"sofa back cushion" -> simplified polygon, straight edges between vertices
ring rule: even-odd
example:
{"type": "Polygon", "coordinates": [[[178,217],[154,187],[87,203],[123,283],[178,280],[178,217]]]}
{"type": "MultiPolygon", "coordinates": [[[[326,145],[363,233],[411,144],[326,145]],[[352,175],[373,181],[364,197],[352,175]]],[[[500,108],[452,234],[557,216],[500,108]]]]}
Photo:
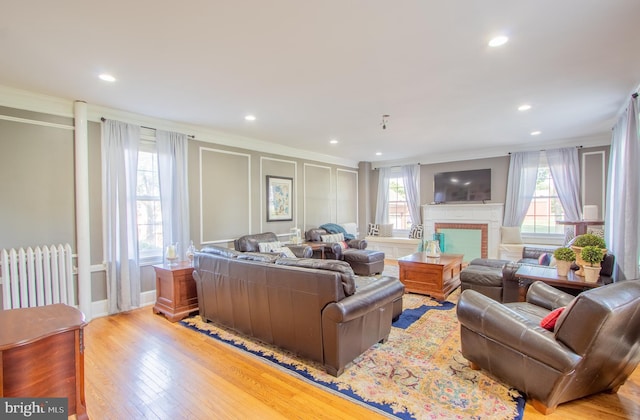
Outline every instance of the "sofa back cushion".
{"type": "Polygon", "coordinates": [[[351,267],[347,262],[336,260],[327,260],[304,258],[295,259],[287,258],[281,258],[276,261],[276,265],[282,265],[316,269],[333,271],[341,273],[341,279],[345,295],[348,296],[354,294],[356,289],[353,269],[351,267]]]}
{"type": "Polygon", "coordinates": [[[217,246],[206,246],[199,251],[205,253],[223,256],[229,258],[237,258],[241,253],[233,249],[217,246]]]}
{"type": "Polygon", "coordinates": [[[604,354],[628,353],[629,349],[633,348],[637,351],[640,344],[640,280],[626,280],[586,291],[577,296],[567,307],[557,322],[555,330],[556,339],[564,344],[578,354],[585,355],[591,351],[595,351],[604,354]]]}

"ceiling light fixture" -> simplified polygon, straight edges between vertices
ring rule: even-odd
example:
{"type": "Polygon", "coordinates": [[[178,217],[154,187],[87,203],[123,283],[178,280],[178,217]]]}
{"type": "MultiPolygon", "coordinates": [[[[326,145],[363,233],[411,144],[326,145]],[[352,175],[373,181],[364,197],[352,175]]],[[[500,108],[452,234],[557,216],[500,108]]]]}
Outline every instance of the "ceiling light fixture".
{"type": "Polygon", "coordinates": [[[490,40],[488,44],[491,47],[496,47],[501,46],[507,43],[509,39],[505,36],[497,36],[490,40]]]}
{"type": "Polygon", "coordinates": [[[531,109],[531,105],[527,104],[524,104],[520,106],[518,108],[519,111],[526,111],[531,109]]]}
{"type": "Polygon", "coordinates": [[[338,142],[338,140],[336,139],[331,139],[330,142],[332,144],[337,144],[338,142]]]}
{"type": "Polygon", "coordinates": [[[530,134],[530,135],[535,136],[540,135],[541,133],[541,131],[532,131],[530,134]]]}
{"type": "Polygon", "coordinates": [[[247,115],[244,117],[246,121],[255,121],[256,119],[257,118],[253,115],[247,115]]]}
{"type": "Polygon", "coordinates": [[[376,156],[380,156],[383,154],[380,152],[376,152],[376,156]]]}
{"type": "Polygon", "coordinates": [[[382,117],[382,121],[380,125],[381,125],[383,130],[386,130],[388,122],[388,118],[391,116],[388,114],[383,114],[382,117]]]}
{"type": "Polygon", "coordinates": [[[109,74],[104,73],[99,75],[99,78],[104,81],[111,82],[115,82],[116,80],[117,79],[113,76],[109,74]]]}

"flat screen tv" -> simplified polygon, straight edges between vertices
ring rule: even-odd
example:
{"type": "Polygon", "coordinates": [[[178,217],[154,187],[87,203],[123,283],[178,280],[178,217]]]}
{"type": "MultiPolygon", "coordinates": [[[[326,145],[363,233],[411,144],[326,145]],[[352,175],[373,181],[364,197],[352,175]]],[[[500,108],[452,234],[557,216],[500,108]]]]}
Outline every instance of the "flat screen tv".
{"type": "Polygon", "coordinates": [[[491,169],[482,169],[478,170],[471,170],[437,173],[434,176],[434,203],[454,202],[483,201],[491,199],[491,169]]]}

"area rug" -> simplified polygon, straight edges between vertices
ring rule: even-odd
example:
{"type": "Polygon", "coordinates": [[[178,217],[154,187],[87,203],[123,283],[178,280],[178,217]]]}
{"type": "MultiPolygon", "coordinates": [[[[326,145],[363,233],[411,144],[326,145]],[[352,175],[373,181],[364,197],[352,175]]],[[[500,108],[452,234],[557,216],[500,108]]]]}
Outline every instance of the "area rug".
{"type": "Polygon", "coordinates": [[[518,391],[510,389],[479,371],[472,371],[460,351],[459,325],[455,313],[455,306],[459,292],[455,291],[444,303],[425,296],[407,293],[404,298],[404,310],[400,318],[394,323],[387,343],[374,345],[345,368],[345,372],[338,378],[326,374],[319,363],[300,358],[291,353],[255,340],[214,324],[203,322],[198,315],[180,322],[186,326],[258,357],[303,380],[311,382],[343,397],[362,404],[389,417],[405,419],[522,419],[525,401],[518,391]]]}

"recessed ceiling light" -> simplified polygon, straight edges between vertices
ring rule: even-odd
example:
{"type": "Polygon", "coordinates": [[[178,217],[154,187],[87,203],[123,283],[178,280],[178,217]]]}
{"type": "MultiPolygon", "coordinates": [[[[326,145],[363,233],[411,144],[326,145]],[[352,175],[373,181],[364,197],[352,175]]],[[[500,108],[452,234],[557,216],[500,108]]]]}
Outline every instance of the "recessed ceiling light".
{"type": "Polygon", "coordinates": [[[508,41],[508,37],[504,36],[497,36],[489,41],[488,45],[491,47],[496,47],[501,46],[507,43],[508,41]]]}
{"type": "Polygon", "coordinates": [[[245,118],[245,120],[250,121],[255,121],[256,119],[257,118],[253,115],[247,115],[243,118],[245,118]]]}
{"type": "Polygon", "coordinates": [[[540,135],[541,133],[541,131],[532,131],[530,134],[530,135],[535,136],[540,135]]]}
{"type": "Polygon", "coordinates": [[[332,144],[337,144],[338,142],[338,140],[336,139],[331,139],[330,142],[332,144]]]}
{"type": "Polygon", "coordinates": [[[520,111],[524,111],[529,110],[531,109],[531,105],[527,104],[524,104],[518,107],[519,112],[520,111]]]}
{"type": "Polygon", "coordinates": [[[115,82],[116,80],[117,79],[113,76],[109,74],[104,73],[99,75],[99,78],[104,81],[111,82],[115,82]]]}
{"type": "Polygon", "coordinates": [[[376,156],[380,156],[383,154],[380,152],[376,152],[376,156]]]}

